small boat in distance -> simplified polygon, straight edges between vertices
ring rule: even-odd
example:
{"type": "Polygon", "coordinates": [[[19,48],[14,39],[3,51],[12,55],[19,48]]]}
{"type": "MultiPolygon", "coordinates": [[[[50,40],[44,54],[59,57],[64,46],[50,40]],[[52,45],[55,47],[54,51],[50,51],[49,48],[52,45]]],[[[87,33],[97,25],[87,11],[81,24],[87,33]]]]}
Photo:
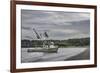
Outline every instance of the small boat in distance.
{"type": "Polygon", "coordinates": [[[49,41],[48,43],[46,39],[47,38],[49,37],[47,33],[48,32],[44,32],[44,34],[42,34],[36,33],[38,32],[34,29],[33,29],[36,35],[37,39],[39,39],[43,41],[43,43],[42,47],[37,47],[28,49],[27,52],[42,52],[53,53],[57,53],[58,49],[58,46],[55,46],[54,42],[49,41]]]}

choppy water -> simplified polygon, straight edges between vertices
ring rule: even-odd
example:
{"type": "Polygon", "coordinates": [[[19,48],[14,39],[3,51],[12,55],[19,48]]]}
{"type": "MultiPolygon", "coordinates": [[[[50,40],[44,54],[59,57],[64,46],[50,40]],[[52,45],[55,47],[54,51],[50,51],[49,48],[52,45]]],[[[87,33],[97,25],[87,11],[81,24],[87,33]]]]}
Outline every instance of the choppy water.
{"type": "MultiPolygon", "coordinates": [[[[74,47],[72,48],[59,48],[57,53],[51,53],[37,52],[27,52],[27,49],[30,49],[28,48],[22,48],[21,55],[21,61],[22,63],[27,62],[38,62],[51,61],[64,61],[66,58],[66,60],[72,57],[82,53],[89,49],[88,47],[74,47]]],[[[86,57],[85,55],[84,57],[86,57]]]]}

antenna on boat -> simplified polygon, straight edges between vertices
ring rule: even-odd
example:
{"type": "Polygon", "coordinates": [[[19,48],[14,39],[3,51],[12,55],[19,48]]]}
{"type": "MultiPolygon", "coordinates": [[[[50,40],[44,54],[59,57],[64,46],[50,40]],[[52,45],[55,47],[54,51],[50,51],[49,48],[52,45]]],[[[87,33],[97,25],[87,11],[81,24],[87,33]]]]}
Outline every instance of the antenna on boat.
{"type": "Polygon", "coordinates": [[[44,35],[47,39],[49,36],[47,32],[44,32],[44,35]]]}
{"type": "Polygon", "coordinates": [[[37,39],[41,39],[41,37],[33,27],[33,29],[36,35],[37,39]]]}

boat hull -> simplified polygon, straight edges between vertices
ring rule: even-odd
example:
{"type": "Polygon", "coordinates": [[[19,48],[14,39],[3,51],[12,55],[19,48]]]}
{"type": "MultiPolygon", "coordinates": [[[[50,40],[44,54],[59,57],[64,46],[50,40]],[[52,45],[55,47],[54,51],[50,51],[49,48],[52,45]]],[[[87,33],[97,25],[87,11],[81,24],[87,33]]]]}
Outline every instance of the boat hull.
{"type": "Polygon", "coordinates": [[[42,52],[53,53],[57,53],[58,48],[50,48],[48,49],[28,49],[27,52],[42,52]]]}

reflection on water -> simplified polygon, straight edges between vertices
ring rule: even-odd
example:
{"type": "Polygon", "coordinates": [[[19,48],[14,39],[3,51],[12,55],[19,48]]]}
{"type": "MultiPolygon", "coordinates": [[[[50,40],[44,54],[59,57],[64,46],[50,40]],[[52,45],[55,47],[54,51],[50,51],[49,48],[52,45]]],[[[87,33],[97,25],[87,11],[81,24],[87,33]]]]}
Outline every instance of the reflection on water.
{"type": "Polygon", "coordinates": [[[70,60],[74,60],[76,55],[77,57],[76,58],[77,60],[84,59],[89,59],[89,55],[90,51],[89,53],[89,47],[74,47],[72,48],[59,48],[57,53],[52,53],[38,52],[28,52],[26,51],[30,48],[22,48],[21,51],[22,49],[21,54],[21,61],[22,63],[31,62],[38,62],[51,61],[59,61],[70,60]]]}

